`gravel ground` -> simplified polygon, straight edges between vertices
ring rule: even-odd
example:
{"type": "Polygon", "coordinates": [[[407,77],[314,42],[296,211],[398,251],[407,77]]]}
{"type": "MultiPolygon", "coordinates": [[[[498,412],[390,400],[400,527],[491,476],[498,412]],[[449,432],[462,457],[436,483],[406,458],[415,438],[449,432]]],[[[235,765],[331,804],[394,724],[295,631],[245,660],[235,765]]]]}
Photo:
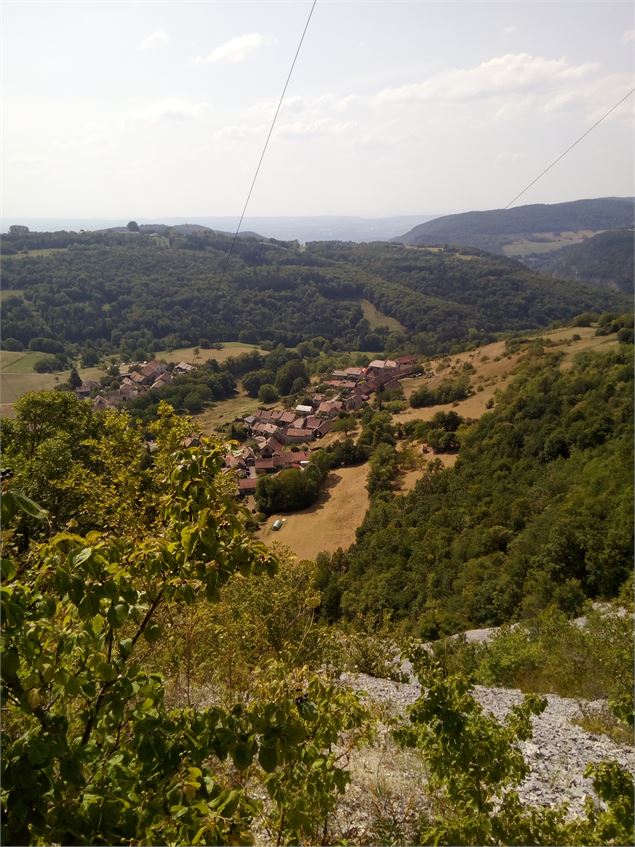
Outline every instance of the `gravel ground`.
{"type": "MultiPolygon", "coordinates": [[[[520,746],[532,771],[519,788],[520,798],[529,803],[550,806],[566,802],[571,815],[581,814],[586,796],[594,796],[591,781],[583,776],[587,763],[613,759],[635,774],[635,746],[617,744],[604,735],[592,735],[571,721],[582,716],[581,705],[586,713],[602,708],[602,702],[579,704],[574,700],[547,694],[548,705],[543,713],[532,718],[534,737],[520,746]]],[[[386,726],[382,722],[374,745],[356,752],[350,762],[352,780],[337,816],[337,830],[350,838],[365,843],[373,834],[372,820],[379,815],[387,821],[412,818],[428,803],[424,792],[425,776],[422,761],[414,751],[403,751],[395,745],[386,726]]],[[[341,682],[362,693],[387,714],[405,714],[406,708],[420,695],[419,683],[398,683],[361,674],[342,674],[341,682]]],[[[502,719],[512,706],[522,701],[524,694],[518,690],[476,686],[473,693],[485,710],[502,719]]]]}

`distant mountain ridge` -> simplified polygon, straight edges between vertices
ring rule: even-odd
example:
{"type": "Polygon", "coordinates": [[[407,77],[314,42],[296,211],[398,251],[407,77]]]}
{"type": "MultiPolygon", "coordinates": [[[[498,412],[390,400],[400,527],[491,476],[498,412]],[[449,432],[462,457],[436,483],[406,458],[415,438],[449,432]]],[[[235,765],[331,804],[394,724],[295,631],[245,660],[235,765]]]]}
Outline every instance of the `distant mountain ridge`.
{"type": "Polygon", "coordinates": [[[505,245],[521,238],[536,234],[621,229],[632,227],[635,220],[635,197],[608,197],[553,204],[536,204],[504,209],[468,212],[440,217],[420,224],[393,241],[413,246],[449,244],[470,246],[498,253],[502,252],[505,245]]]}
{"type": "MultiPolygon", "coordinates": [[[[428,214],[378,217],[340,216],[247,216],[243,222],[243,229],[252,233],[260,233],[261,237],[283,240],[297,240],[303,243],[310,241],[335,240],[359,242],[390,240],[412,226],[437,216],[428,214]]],[[[77,231],[125,230],[127,220],[99,218],[52,218],[22,217],[14,219],[4,216],[0,221],[0,227],[5,233],[12,224],[25,225],[34,231],[49,232],[66,230],[77,231]]],[[[196,227],[227,233],[234,233],[239,221],[239,216],[195,216],[183,217],[158,215],[150,217],[136,217],[141,230],[148,226],[153,228],[196,227]]]]}

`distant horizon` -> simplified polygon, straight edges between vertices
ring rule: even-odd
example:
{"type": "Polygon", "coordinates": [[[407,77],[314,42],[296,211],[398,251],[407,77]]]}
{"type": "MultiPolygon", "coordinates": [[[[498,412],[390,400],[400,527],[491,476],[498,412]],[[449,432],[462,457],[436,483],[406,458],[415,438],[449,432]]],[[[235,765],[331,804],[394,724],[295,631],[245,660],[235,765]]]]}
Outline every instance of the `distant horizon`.
{"type": "MultiPolygon", "coordinates": [[[[200,221],[232,222],[237,225],[241,215],[219,214],[193,215],[160,215],[78,216],[60,215],[52,216],[35,214],[14,216],[4,214],[0,216],[0,233],[6,233],[11,225],[27,226],[34,231],[49,231],[40,228],[38,224],[53,223],[64,224],[63,228],[97,229],[124,226],[130,221],[134,221],[141,225],[179,225],[184,224],[203,225],[200,221]],[[100,225],[91,227],[83,226],[88,223],[100,225]]],[[[288,223],[297,222],[376,222],[418,219],[421,223],[446,216],[488,211],[502,211],[502,207],[487,207],[419,213],[400,213],[381,215],[341,214],[307,214],[265,215],[253,214],[244,216],[241,231],[248,230],[251,223],[256,222],[288,223]]],[[[608,199],[635,200],[635,196],[631,194],[618,194],[583,197],[554,202],[538,202],[518,203],[509,209],[540,205],[551,206],[588,200],[608,199]]]]}
{"type": "MultiPolygon", "coordinates": [[[[241,233],[254,232],[263,237],[289,241],[296,240],[300,242],[338,240],[359,242],[388,240],[402,235],[417,225],[438,218],[437,214],[421,214],[368,217],[348,215],[284,216],[246,216],[241,227],[241,233]]],[[[70,231],[98,231],[125,227],[131,219],[141,226],[177,226],[196,225],[232,234],[236,230],[241,216],[195,216],[129,216],[113,217],[35,216],[0,216],[0,232],[7,234],[11,225],[26,226],[33,232],[70,231]]]]}

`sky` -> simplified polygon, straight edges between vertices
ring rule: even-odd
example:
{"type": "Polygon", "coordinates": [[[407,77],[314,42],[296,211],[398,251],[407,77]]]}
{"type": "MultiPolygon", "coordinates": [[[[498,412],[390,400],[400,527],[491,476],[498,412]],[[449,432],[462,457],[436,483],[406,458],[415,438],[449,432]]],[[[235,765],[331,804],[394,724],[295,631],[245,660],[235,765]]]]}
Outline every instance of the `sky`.
{"type": "MultiPolygon", "coordinates": [[[[632,2],[520,2],[402,2],[318,0],[250,202],[248,215],[362,215],[432,214],[502,207],[634,86],[635,25],[632,2]]],[[[2,5],[2,216],[108,217],[149,221],[165,216],[240,215],[311,4],[303,0],[244,2],[34,2],[3,0],[2,5]]],[[[633,95],[517,202],[550,203],[599,196],[633,195],[633,95]]]]}

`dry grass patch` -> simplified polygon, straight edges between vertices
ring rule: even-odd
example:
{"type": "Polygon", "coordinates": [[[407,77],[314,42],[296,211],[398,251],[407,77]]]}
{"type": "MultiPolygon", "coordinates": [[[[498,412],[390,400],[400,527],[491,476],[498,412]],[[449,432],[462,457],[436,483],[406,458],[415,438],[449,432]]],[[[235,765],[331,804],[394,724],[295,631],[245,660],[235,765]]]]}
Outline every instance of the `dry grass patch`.
{"type": "MultiPolygon", "coordinates": [[[[32,370],[32,362],[47,354],[41,353],[15,353],[7,351],[1,351],[2,372],[0,372],[0,417],[12,418],[14,414],[13,404],[22,396],[28,392],[51,390],[68,380],[71,370],[58,373],[37,373],[32,370]],[[5,371],[5,357],[24,357],[9,362],[5,371]],[[26,370],[20,370],[21,366],[26,370]]],[[[83,380],[89,379],[98,380],[104,375],[104,371],[98,368],[79,369],[79,373],[83,380]]]]}
{"type": "Polygon", "coordinates": [[[325,488],[317,504],[302,511],[289,514],[272,515],[258,532],[256,536],[267,544],[278,542],[286,546],[300,559],[314,559],[319,552],[334,552],[339,548],[347,549],[355,540],[356,529],[361,525],[369,504],[366,482],[368,471],[368,464],[339,469],[328,474],[325,488]],[[276,518],[284,518],[285,522],[281,530],[276,532],[271,529],[276,518]]]}
{"type": "Polygon", "coordinates": [[[235,396],[215,403],[193,418],[196,428],[206,435],[218,432],[222,427],[246,416],[258,408],[258,400],[250,397],[245,393],[241,392],[235,396]]]}
{"type": "Polygon", "coordinates": [[[154,358],[176,363],[183,361],[198,365],[202,364],[206,361],[213,359],[221,363],[232,357],[238,356],[243,353],[250,352],[256,350],[263,356],[267,356],[267,351],[261,350],[258,345],[250,344],[245,344],[238,342],[224,342],[223,349],[199,349],[199,355],[195,356],[195,347],[180,348],[172,351],[157,351],[154,358]]]}
{"type": "Polygon", "coordinates": [[[380,311],[368,300],[362,299],[360,303],[364,317],[368,322],[371,328],[383,326],[388,327],[389,330],[397,332],[406,332],[405,328],[397,319],[386,315],[380,311]]]}

